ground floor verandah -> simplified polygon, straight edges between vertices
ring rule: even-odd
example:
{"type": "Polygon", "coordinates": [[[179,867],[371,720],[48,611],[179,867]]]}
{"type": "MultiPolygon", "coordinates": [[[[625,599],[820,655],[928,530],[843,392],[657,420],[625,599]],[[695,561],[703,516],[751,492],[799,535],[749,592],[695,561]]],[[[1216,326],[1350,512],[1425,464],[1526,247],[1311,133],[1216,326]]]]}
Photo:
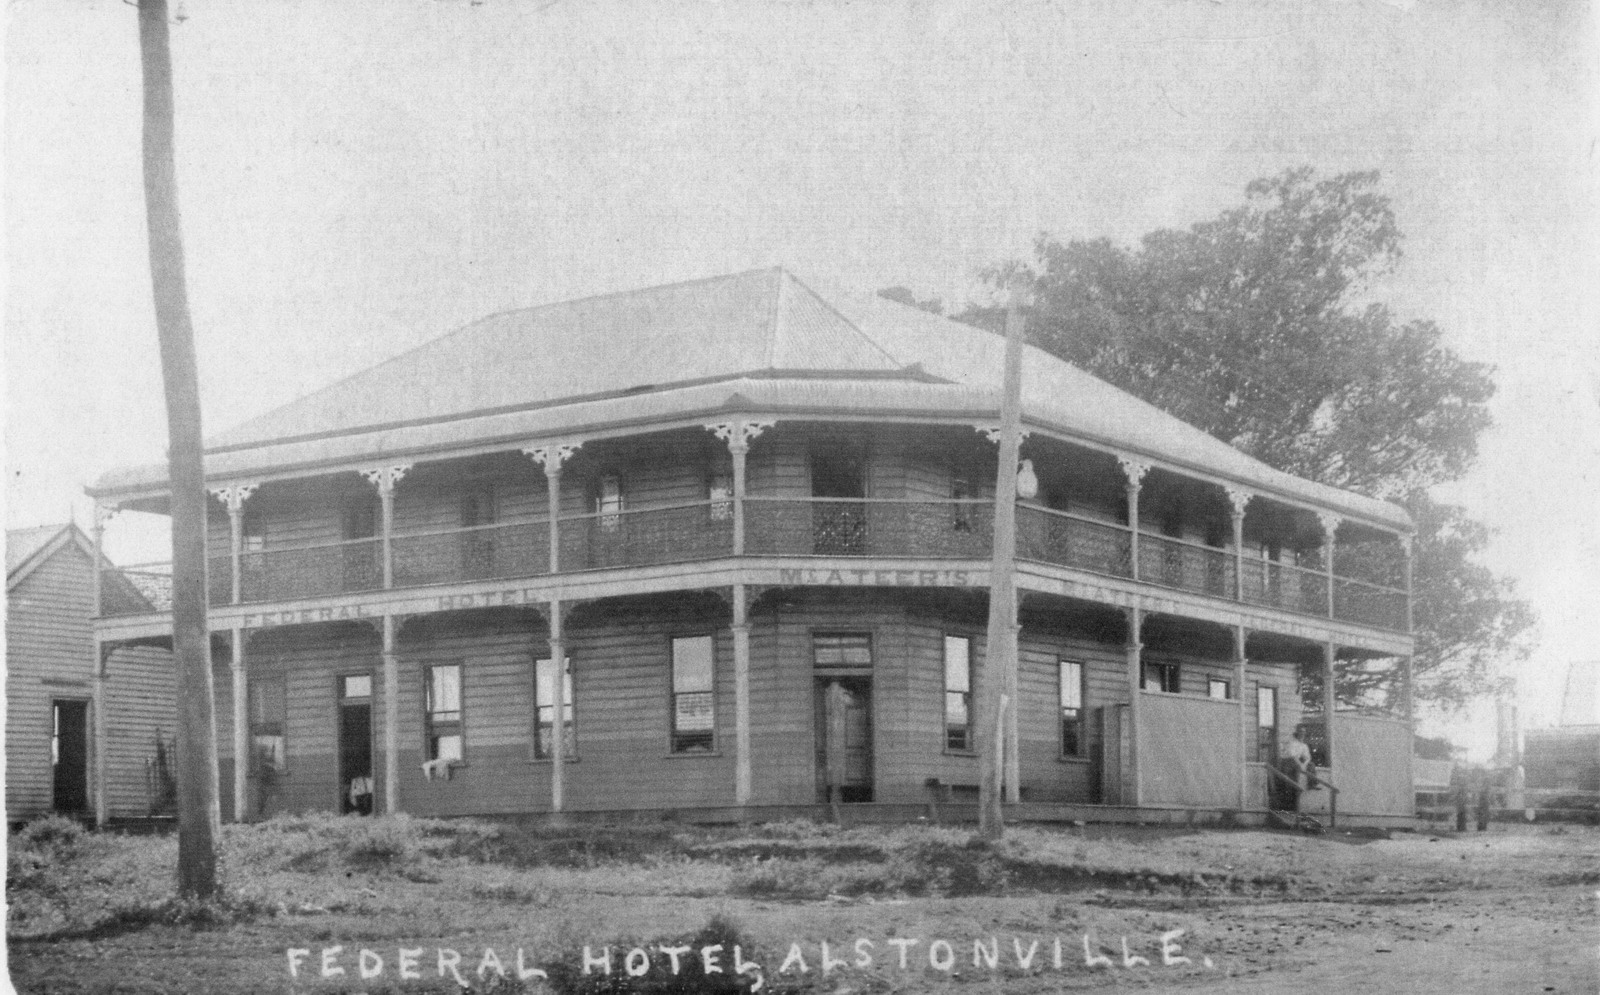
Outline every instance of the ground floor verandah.
{"type": "MultiPolygon", "coordinates": [[[[809,812],[833,815],[836,800],[856,818],[961,818],[975,799],[978,771],[970,718],[975,672],[982,668],[987,603],[982,592],[795,588],[679,592],[543,607],[474,608],[362,621],[318,621],[217,635],[214,657],[223,816],[254,820],[281,811],[403,811],[421,815],[535,816],[678,812],[697,821],[809,812]]],[[[1337,645],[1031,592],[1022,609],[1014,736],[1021,800],[1015,818],[1111,821],[1259,820],[1266,817],[1272,766],[1302,720],[1301,680],[1343,664],[1337,645]]],[[[1323,779],[1339,786],[1340,819],[1410,819],[1410,725],[1395,719],[1335,711],[1323,779]]],[[[1310,792],[1302,807],[1317,809],[1319,792],[1310,792]]]]}

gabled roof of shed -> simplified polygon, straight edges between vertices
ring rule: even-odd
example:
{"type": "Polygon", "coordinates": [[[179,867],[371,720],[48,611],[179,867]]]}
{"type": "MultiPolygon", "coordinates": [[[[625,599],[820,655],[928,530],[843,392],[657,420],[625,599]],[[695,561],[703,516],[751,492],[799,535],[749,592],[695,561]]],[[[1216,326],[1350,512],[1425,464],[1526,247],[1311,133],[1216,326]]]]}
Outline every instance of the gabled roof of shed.
{"type": "MultiPolygon", "coordinates": [[[[635,424],[743,410],[825,416],[827,411],[997,418],[1005,341],[999,336],[870,294],[816,291],[780,267],[495,314],[215,436],[207,443],[207,478],[224,479],[286,467],[305,467],[426,452],[458,445],[550,438],[606,425],[635,424]]],[[[1410,518],[1398,506],[1314,483],[1273,469],[1206,433],[1038,349],[1029,347],[1024,354],[1023,416],[1029,423],[1317,504],[1400,529],[1410,529],[1410,518]]],[[[112,471],[95,486],[99,494],[163,484],[165,466],[112,471]]]]}

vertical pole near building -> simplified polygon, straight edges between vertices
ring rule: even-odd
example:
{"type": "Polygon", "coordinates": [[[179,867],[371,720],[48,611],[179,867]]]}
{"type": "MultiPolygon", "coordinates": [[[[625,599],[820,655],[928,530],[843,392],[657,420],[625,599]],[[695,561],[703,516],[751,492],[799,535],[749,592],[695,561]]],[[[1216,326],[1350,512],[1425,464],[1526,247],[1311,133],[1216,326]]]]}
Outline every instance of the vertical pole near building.
{"type": "Polygon", "coordinates": [[[1233,627],[1234,643],[1234,671],[1235,693],[1239,707],[1239,808],[1241,812],[1249,807],[1249,770],[1251,725],[1246,693],[1247,657],[1247,629],[1240,624],[1233,627]]]}
{"type": "Polygon", "coordinates": [[[990,585],[990,599],[985,656],[979,675],[975,737],[980,768],[979,803],[980,836],[992,841],[1004,834],[1000,790],[1005,763],[1000,744],[1003,725],[1001,697],[1011,681],[1017,653],[1015,564],[1016,496],[1020,446],[1021,372],[1023,320],[1019,310],[1020,284],[1013,278],[1008,294],[999,451],[996,487],[990,585]]]}
{"type": "MultiPolygon", "coordinates": [[[[105,720],[107,667],[107,652],[97,633],[92,640],[93,661],[92,742],[94,783],[93,800],[96,826],[104,826],[107,818],[106,789],[105,737],[108,724],[105,720]]],[[[92,594],[92,617],[97,625],[103,610],[103,539],[105,522],[114,511],[96,503],[93,514],[92,533],[93,545],[92,594]]]]}
{"type": "MultiPolygon", "coordinates": [[[[1244,542],[1244,523],[1247,507],[1253,495],[1246,491],[1228,487],[1226,491],[1230,504],[1230,515],[1232,530],[1235,572],[1233,597],[1237,601],[1244,602],[1244,573],[1245,565],[1244,542]]],[[[1239,693],[1243,696],[1242,685],[1239,693]]]]}
{"type": "Polygon", "coordinates": [[[1338,516],[1323,512],[1319,516],[1324,538],[1324,561],[1326,590],[1326,615],[1331,619],[1335,617],[1335,585],[1334,562],[1336,543],[1336,535],[1340,520],[1338,516]]]}
{"type": "Polygon", "coordinates": [[[1119,457],[1119,463],[1125,475],[1126,511],[1129,527],[1130,575],[1135,580],[1140,579],[1140,525],[1139,500],[1143,478],[1149,470],[1148,465],[1127,457],[1119,457]]]}
{"type": "Polygon", "coordinates": [[[93,789],[93,800],[95,823],[97,827],[104,827],[108,819],[107,778],[108,770],[106,740],[108,725],[106,711],[108,704],[107,684],[108,680],[108,662],[112,647],[95,637],[93,645],[95,655],[94,678],[92,688],[92,708],[93,738],[92,749],[94,782],[93,789]]]}
{"type": "Polygon", "coordinates": [[[549,650],[553,673],[552,683],[553,710],[552,719],[550,787],[551,811],[558,814],[564,810],[564,781],[566,656],[563,621],[563,608],[560,600],[552,600],[549,605],[549,650]]]}
{"type": "MultiPolygon", "coordinates": [[[[1405,628],[1408,635],[1414,631],[1414,595],[1413,588],[1414,566],[1414,542],[1412,536],[1402,535],[1401,539],[1404,561],[1404,582],[1406,597],[1405,628]]],[[[1404,714],[1408,723],[1414,721],[1414,673],[1413,656],[1408,655],[1404,658],[1403,669],[1403,704],[1404,714]]]]}
{"type": "Polygon", "coordinates": [[[734,584],[733,589],[733,618],[732,625],[735,689],[735,799],[739,806],[749,805],[753,783],[752,774],[750,712],[750,630],[746,600],[747,590],[744,584],[734,584]]]}
{"type": "Polygon", "coordinates": [[[1125,662],[1130,693],[1128,741],[1128,774],[1127,782],[1131,787],[1132,798],[1123,802],[1136,807],[1142,803],[1142,759],[1139,747],[1139,736],[1141,725],[1141,689],[1142,633],[1143,611],[1138,608],[1129,608],[1124,610],[1127,623],[1127,640],[1125,644],[1125,662]]]}
{"type": "Polygon", "coordinates": [[[384,810],[387,815],[399,812],[399,681],[396,632],[397,624],[395,616],[385,613],[382,618],[381,645],[384,705],[384,810]]]}
{"type": "Polygon", "coordinates": [[[1331,770],[1336,769],[1337,758],[1335,751],[1336,673],[1336,646],[1332,641],[1323,643],[1324,719],[1324,740],[1327,764],[1331,770]]]}
{"type": "Polygon", "coordinates": [[[377,488],[380,501],[380,546],[382,585],[384,589],[392,589],[394,580],[392,543],[394,512],[394,491],[398,483],[410,469],[412,464],[394,464],[362,471],[363,475],[377,488]]]}
{"type": "Polygon", "coordinates": [[[547,484],[547,506],[549,573],[553,575],[559,573],[560,567],[559,548],[560,544],[561,466],[579,447],[582,443],[568,443],[525,448],[521,450],[544,468],[547,484]]]}
{"type": "Polygon", "coordinates": [[[253,756],[249,726],[247,674],[245,660],[246,639],[243,628],[235,626],[230,629],[231,641],[230,669],[232,685],[233,753],[233,821],[237,823],[245,822],[248,808],[248,776],[253,756]]]}
{"type": "Polygon", "coordinates": [[[180,896],[208,899],[217,894],[217,838],[220,828],[214,700],[206,599],[206,494],[204,486],[202,428],[192,322],[188,303],[176,179],[174,109],[168,15],[166,0],[139,0],[138,16],[143,86],[143,175],[153,296],[167,411],[169,484],[173,561],[173,649],[179,677],[178,792],[178,889],[180,896]]]}

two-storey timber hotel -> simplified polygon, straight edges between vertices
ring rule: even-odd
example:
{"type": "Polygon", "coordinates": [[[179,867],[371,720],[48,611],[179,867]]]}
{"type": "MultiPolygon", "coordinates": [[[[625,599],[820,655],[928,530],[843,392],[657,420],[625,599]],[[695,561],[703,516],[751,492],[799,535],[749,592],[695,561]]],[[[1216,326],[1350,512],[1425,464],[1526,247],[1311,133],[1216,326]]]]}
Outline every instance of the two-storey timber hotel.
{"type": "MultiPolygon", "coordinates": [[[[972,672],[984,649],[1003,338],[874,296],[820,295],[780,268],[495,314],[211,439],[205,455],[211,502],[209,581],[224,818],[255,819],[281,810],[398,811],[429,815],[664,812],[705,819],[804,814],[830,798],[862,817],[909,817],[976,798],[972,672]]],[[[1409,670],[1409,518],[1399,507],[1287,475],[1031,347],[1024,356],[1023,447],[1038,489],[1018,506],[1019,670],[1014,698],[1020,818],[1261,820],[1268,809],[1269,765],[1308,718],[1323,731],[1340,817],[1385,822],[1412,816],[1409,721],[1358,710],[1303,716],[1299,681],[1377,662],[1409,670]]],[[[149,597],[100,600],[101,698],[115,711],[116,647],[171,639],[158,568],[123,570],[149,597]]],[[[112,471],[91,489],[101,507],[165,511],[165,467],[112,471]]]]}

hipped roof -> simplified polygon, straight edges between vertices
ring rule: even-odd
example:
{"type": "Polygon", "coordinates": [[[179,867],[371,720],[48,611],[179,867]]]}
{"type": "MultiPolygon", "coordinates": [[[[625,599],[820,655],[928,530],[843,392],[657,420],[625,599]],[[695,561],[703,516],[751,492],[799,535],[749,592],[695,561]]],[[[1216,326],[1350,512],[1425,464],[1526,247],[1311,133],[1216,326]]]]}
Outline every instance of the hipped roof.
{"type": "MultiPolygon", "coordinates": [[[[602,429],[739,411],[799,414],[994,419],[998,416],[1004,340],[994,334],[870,294],[815,291],[781,267],[495,314],[213,437],[207,444],[207,479],[237,479],[281,469],[394,458],[469,445],[529,442],[602,429]]],[[[1394,505],[1287,475],[1047,353],[1029,346],[1024,352],[1023,413],[1027,424],[1230,480],[1246,488],[1302,500],[1391,527],[1410,530],[1407,513],[1394,505]]],[[[110,496],[165,486],[164,465],[111,471],[95,485],[94,493],[110,496]]]]}

